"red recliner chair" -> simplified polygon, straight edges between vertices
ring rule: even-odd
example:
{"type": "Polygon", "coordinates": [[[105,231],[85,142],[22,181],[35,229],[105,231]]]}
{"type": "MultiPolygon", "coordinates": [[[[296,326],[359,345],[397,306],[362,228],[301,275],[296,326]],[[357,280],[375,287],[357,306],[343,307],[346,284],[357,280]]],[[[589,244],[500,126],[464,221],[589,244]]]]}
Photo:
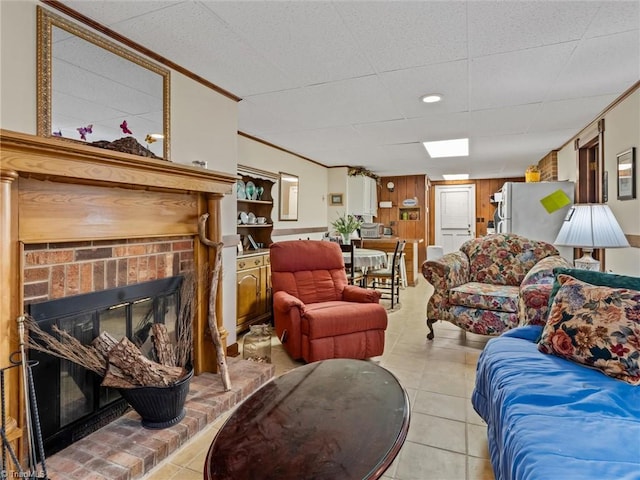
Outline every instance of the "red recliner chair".
{"type": "Polygon", "coordinates": [[[297,240],[271,243],[270,251],[274,320],[276,331],[284,347],[292,358],[311,362],[332,358],[346,358],[363,359],[383,354],[387,316],[385,308],[379,304],[380,293],[348,284],[342,252],[338,243],[325,241],[297,240]]]}

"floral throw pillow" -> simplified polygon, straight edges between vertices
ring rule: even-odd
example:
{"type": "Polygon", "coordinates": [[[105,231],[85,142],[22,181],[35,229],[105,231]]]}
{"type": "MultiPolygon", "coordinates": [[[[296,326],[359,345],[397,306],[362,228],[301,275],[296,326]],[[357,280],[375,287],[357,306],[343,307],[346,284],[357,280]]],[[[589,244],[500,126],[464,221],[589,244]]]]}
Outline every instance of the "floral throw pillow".
{"type": "Polygon", "coordinates": [[[538,346],[540,352],[556,355],[600,370],[607,375],[635,385],[640,385],[640,291],[623,288],[613,288],[588,284],[568,275],[560,274],[557,279],[561,285],[554,300],[538,346]]]}

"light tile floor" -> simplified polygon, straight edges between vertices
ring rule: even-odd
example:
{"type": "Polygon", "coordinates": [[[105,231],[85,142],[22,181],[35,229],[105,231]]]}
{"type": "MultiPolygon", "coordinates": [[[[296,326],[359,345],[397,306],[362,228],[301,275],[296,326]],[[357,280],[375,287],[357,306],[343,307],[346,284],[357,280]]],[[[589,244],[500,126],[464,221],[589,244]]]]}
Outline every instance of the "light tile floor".
{"type": "MultiPolygon", "coordinates": [[[[411,406],[411,421],[407,439],[398,456],[382,478],[388,480],[490,480],[494,478],[488,456],[485,422],[475,413],[470,401],[474,383],[476,361],[487,339],[483,337],[465,333],[451,324],[440,322],[435,325],[436,337],[432,342],[426,339],[427,328],[424,322],[426,303],[431,287],[422,279],[416,287],[407,287],[401,291],[401,306],[390,313],[384,355],[370,359],[393,372],[409,394],[411,406]]],[[[211,441],[228,416],[228,412],[145,476],[143,480],[201,480],[204,462],[211,441]]],[[[302,364],[290,359],[276,338],[273,339],[272,360],[276,367],[276,376],[302,364]]]]}

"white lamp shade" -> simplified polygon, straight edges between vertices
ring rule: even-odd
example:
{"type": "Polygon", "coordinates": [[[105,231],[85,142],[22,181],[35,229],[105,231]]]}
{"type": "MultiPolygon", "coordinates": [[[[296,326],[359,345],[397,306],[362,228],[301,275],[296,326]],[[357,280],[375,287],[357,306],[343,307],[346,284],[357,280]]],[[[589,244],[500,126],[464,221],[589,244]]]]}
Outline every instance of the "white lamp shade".
{"type": "Polygon", "coordinates": [[[600,204],[575,204],[569,211],[554,243],[560,246],[569,246],[586,249],[605,248],[621,248],[630,246],[623,232],[608,205],[600,204]]]}

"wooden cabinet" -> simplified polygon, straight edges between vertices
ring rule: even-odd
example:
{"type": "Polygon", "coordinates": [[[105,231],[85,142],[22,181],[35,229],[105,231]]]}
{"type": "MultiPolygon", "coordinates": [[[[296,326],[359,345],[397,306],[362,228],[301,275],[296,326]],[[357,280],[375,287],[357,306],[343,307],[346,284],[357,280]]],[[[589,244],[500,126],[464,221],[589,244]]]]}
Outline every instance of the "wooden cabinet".
{"type": "Polygon", "coordinates": [[[270,319],[271,315],[270,259],[268,251],[261,251],[245,255],[237,257],[237,316],[236,329],[238,333],[248,329],[252,324],[265,323],[270,319]]]}
{"type": "Polygon", "coordinates": [[[370,177],[362,175],[356,175],[354,176],[349,176],[347,185],[348,191],[347,197],[348,205],[348,213],[358,215],[377,216],[377,185],[375,180],[370,177]]]}
{"type": "Polygon", "coordinates": [[[238,182],[237,195],[237,203],[238,217],[237,232],[240,236],[244,251],[237,257],[237,306],[236,329],[238,333],[247,330],[252,324],[267,323],[271,316],[271,290],[269,246],[272,242],[271,236],[273,229],[273,211],[274,203],[272,190],[278,175],[250,167],[239,166],[239,172],[242,182],[238,182]],[[260,216],[264,218],[263,223],[259,223],[260,216]]]}

